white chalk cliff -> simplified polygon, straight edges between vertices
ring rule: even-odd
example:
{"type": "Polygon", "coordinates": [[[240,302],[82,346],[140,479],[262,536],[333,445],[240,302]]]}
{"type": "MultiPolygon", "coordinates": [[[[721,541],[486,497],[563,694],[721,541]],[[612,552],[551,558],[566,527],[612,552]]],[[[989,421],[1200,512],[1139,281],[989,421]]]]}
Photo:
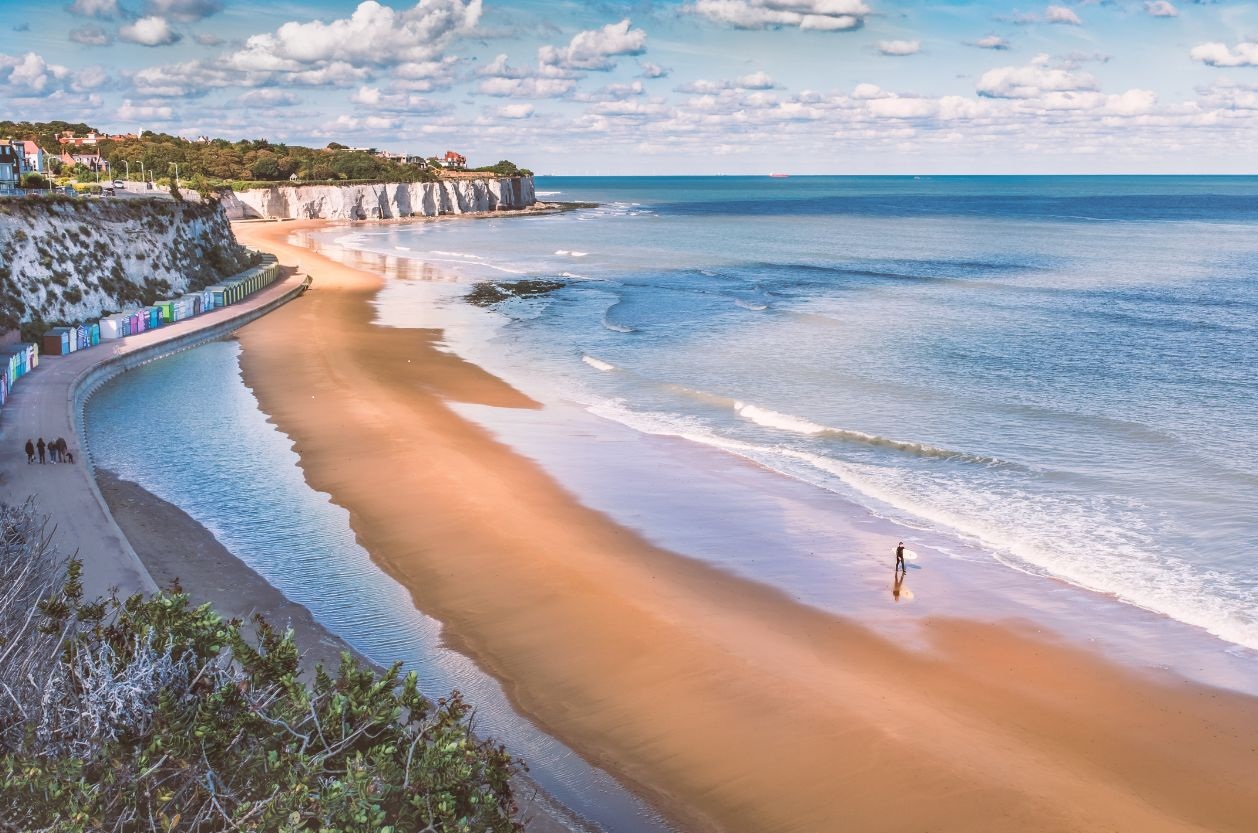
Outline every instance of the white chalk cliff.
{"type": "Polygon", "coordinates": [[[269,218],[358,220],[489,212],[527,208],[536,202],[533,180],[530,176],[513,178],[455,179],[426,183],[359,184],[345,185],[282,185],[225,193],[219,198],[231,219],[269,218]]]}

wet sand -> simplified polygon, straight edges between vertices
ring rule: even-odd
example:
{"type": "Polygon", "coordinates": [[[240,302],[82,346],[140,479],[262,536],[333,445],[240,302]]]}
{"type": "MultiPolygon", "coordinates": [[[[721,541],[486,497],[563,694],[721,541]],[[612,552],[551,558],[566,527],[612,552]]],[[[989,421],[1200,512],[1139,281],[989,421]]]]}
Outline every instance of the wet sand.
{"type": "MultiPolygon", "coordinates": [[[[220,543],[212,533],[178,507],[155,496],[142,487],[100,467],[95,471],[97,483],[110,511],[159,588],[169,588],[178,583],[194,605],[209,603],[221,616],[243,620],[248,633],[253,614],[262,614],[270,624],[280,629],[291,628],[301,656],[302,674],[311,681],[317,665],[332,669],[340,666],[342,654],[348,652],[364,665],[380,669],[321,625],[305,606],[292,602],[220,543]]],[[[517,776],[513,785],[527,833],[580,833],[589,829],[578,819],[572,818],[526,776],[517,776]]]]}
{"type": "Polygon", "coordinates": [[[613,771],[690,831],[1248,831],[1258,825],[1258,701],[1163,675],[1141,674],[1038,632],[1030,622],[991,624],[939,618],[922,622],[929,651],[907,651],[854,622],[803,606],[780,593],[654,546],[581,503],[539,468],[450,411],[450,400],[517,409],[540,407],[502,381],[440,349],[440,331],[375,327],[371,302],[383,280],[286,243],[290,233],[317,223],[239,225],[239,238],[309,272],[316,282],[305,298],[240,331],[245,380],[279,428],[293,439],[308,482],[349,510],[354,530],[370,555],[412,593],[418,607],[445,623],[447,640],[499,679],[517,707],[593,762],[613,771]]]}

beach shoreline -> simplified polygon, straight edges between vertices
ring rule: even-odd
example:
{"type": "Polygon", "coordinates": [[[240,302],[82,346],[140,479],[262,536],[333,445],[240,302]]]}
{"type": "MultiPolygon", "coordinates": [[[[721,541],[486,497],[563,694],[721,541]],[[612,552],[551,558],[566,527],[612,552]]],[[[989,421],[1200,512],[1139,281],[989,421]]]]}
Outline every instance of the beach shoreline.
{"type": "Polygon", "coordinates": [[[448,401],[533,409],[537,403],[471,364],[439,350],[439,331],[376,328],[370,302],[384,281],[288,244],[289,233],[322,225],[288,223],[237,229],[241,237],[316,276],[311,301],[242,330],[244,376],[265,411],[294,441],[309,483],[349,510],[354,528],[371,557],[409,589],[418,606],[446,623],[447,639],[499,679],[518,708],[590,759],[633,784],[687,829],[756,830],[862,829],[1087,830],[1103,825],[1140,830],[1243,830],[1258,817],[1258,794],[1231,774],[1254,766],[1255,702],[1248,698],[1166,678],[1155,680],[1019,627],[950,620],[926,622],[934,650],[926,655],[905,651],[856,624],[798,604],[783,594],[660,549],[582,505],[537,468],[449,410],[448,401]],[[317,326],[320,338],[292,349],[296,334],[317,326]],[[1142,730],[1164,722],[1156,744],[1142,730]],[[373,442],[366,460],[354,445],[373,442]]]}

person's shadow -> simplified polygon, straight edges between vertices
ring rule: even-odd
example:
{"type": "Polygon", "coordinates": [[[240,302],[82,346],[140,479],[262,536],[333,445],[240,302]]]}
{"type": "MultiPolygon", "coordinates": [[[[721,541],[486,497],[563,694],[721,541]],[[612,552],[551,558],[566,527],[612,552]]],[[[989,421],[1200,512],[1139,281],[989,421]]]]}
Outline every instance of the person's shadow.
{"type": "Polygon", "coordinates": [[[894,600],[898,603],[901,598],[903,583],[908,571],[900,572],[898,569],[895,574],[892,593],[894,600]]]}

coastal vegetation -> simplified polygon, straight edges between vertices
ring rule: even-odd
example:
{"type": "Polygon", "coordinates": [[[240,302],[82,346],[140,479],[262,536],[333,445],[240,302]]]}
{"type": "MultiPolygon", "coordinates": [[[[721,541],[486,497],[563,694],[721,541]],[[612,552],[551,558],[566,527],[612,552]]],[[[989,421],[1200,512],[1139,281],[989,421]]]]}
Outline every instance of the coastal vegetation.
{"type": "MultiPolygon", "coordinates": [[[[129,166],[133,174],[141,170],[152,173],[159,182],[173,181],[176,165],[182,182],[206,196],[222,186],[238,190],[296,180],[306,184],[342,184],[352,182],[430,182],[439,180],[438,158],[398,158],[376,153],[371,149],[351,148],[333,141],[320,149],[259,139],[236,140],[210,139],[191,141],[181,137],[144,131],[140,136],[100,137],[98,144],[75,151],[97,153],[108,165],[109,176],[122,177],[129,166]]],[[[59,135],[66,130],[78,135],[96,132],[87,125],[62,122],[22,122],[0,121],[0,135],[35,141],[52,155],[60,151],[59,135]]],[[[98,173],[83,165],[65,166],[54,156],[50,163],[61,177],[86,182],[96,182],[98,173]]],[[[504,159],[493,165],[472,170],[502,176],[532,176],[532,172],[504,159]]]]}
{"type": "Polygon", "coordinates": [[[0,506],[0,829],[59,831],[428,831],[432,833],[520,831],[509,779],[515,766],[501,746],[472,735],[469,707],[457,693],[433,702],[419,693],[415,674],[402,675],[399,664],[380,674],[343,655],[339,669],[315,668],[312,682],[303,681],[292,633],[280,633],[259,617],[251,624],[224,620],[207,605],[193,608],[179,586],[148,596],[84,600],[78,562],[59,563],[49,543],[48,522],[26,506],[0,506]]]}

